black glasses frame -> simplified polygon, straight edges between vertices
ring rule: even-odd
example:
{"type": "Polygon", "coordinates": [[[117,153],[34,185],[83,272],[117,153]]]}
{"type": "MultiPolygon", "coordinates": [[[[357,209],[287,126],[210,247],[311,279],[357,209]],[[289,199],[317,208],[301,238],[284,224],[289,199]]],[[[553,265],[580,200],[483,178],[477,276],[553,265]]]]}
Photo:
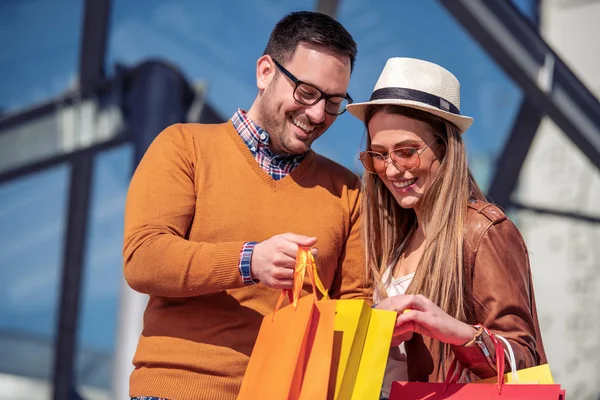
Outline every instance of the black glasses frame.
{"type": "MultiPolygon", "coordinates": [[[[334,95],[328,94],[311,84],[300,80],[297,78],[277,61],[271,57],[274,63],[281,72],[292,81],[295,85],[293,95],[294,99],[299,103],[303,105],[311,106],[316,104],[323,99],[327,102],[332,98],[340,98],[346,100],[350,104],[354,102],[350,95],[346,93],[345,97],[338,95],[334,95]],[[313,102],[309,103],[303,100],[299,100],[295,93],[300,85],[306,85],[318,91],[321,95],[313,102]]],[[[328,111],[326,106],[325,111],[327,114],[337,116],[342,114],[346,111],[346,107],[341,108],[337,113],[332,113],[328,111]]],[[[329,104],[335,104],[334,102],[329,104]]]]}

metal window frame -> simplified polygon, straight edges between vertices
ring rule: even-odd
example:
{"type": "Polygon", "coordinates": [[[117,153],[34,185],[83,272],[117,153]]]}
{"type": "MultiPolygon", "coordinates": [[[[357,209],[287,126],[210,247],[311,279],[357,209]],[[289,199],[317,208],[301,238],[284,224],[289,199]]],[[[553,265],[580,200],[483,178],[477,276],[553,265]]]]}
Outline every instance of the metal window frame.
{"type": "Polygon", "coordinates": [[[539,113],[550,117],[596,167],[600,169],[600,102],[575,75],[543,39],[533,24],[524,17],[510,1],[484,0],[438,0],[442,5],[458,20],[474,39],[478,41],[494,60],[513,80],[523,91],[528,100],[537,108],[539,113]]]}

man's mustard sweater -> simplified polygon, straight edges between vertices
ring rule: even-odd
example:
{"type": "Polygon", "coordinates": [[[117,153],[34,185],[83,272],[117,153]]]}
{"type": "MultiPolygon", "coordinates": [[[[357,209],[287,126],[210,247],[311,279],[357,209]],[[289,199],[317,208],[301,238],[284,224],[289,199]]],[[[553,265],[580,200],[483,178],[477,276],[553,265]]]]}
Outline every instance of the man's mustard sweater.
{"type": "MultiPolygon", "coordinates": [[[[230,122],[218,125],[180,124],[168,127],[153,142],[135,172],[128,193],[125,218],[124,257],[125,278],[132,288],[150,296],[144,317],[144,327],[133,362],[136,367],[130,378],[130,395],[164,397],[172,400],[235,399],[263,317],[273,310],[280,291],[268,288],[261,284],[244,285],[238,266],[242,244],[249,241],[260,242],[278,234],[289,232],[316,237],[318,274],[334,298],[369,298],[370,290],[365,274],[358,215],[360,198],[358,177],[348,170],[311,150],[300,165],[283,179],[274,181],[258,164],[230,122]]],[[[306,281],[304,294],[312,290],[306,281]]]]}

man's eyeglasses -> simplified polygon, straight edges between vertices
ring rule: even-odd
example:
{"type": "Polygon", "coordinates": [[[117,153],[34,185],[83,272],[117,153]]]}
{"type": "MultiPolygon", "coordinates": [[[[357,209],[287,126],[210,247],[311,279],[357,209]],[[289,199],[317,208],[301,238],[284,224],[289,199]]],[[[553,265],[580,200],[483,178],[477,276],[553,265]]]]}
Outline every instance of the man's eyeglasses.
{"type": "Polygon", "coordinates": [[[389,163],[391,163],[400,171],[410,171],[420,167],[420,155],[435,142],[438,140],[436,139],[423,148],[413,147],[401,147],[394,149],[388,153],[381,153],[374,151],[364,151],[360,153],[359,158],[365,169],[367,171],[374,174],[379,174],[384,173],[389,163]]]}
{"type": "Polygon", "coordinates": [[[279,70],[295,84],[293,95],[294,99],[299,103],[308,106],[316,105],[321,99],[325,99],[325,112],[328,114],[337,116],[345,112],[347,105],[353,102],[353,100],[347,92],[345,96],[333,95],[327,94],[311,84],[304,82],[298,79],[278,62],[274,58],[273,61],[279,70]]]}

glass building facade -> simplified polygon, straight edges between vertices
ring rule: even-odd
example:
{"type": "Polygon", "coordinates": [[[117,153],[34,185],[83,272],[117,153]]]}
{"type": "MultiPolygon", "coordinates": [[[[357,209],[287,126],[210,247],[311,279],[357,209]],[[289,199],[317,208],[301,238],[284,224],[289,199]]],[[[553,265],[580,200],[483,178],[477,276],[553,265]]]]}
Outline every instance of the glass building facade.
{"type": "MultiPolygon", "coordinates": [[[[73,164],[68,149],[59,154],[36,154],[37,167],[27,170],[25,161],[0,164],[0,239],[0,355],[0,399],[29,398],[33,392],[44,398],[52,398],[57,366],[55,361],[62,275],[67,244],[73,164]]],[[[215,118],[227,119],[239,108],[248,109],[256,95],[255,60],[261,55],[273,25],[287,12],[305,9],[314,10],[318,2],[303,0],[283,1],[273,0],[202,2],[189,0],[112,0],[103,66],[107,80],[119,79],[120,74],[152,59],[170,65],[211,108],[215,118]]],[[[352,33],[360,49],[348,92],[358,101],[368,98],[387,59],[395,56],[419,58],[435,62],[452,71],[461,82],[461,111],[475,118],[475,123],[465,136],[471,168],[484,191],[488,190],[526,94],[440,2],[431,0],[405,2],[395,1],[340,0],[335,17],[352,33]]],[[[12,122],[17,115],[28,115],[29,109],[52,103],[48,116],[61,113],[63,103],[82,105],[87,96],[77,94],[84,23],[85,0],[30,0],[0,2],[0,36],[10,39],[0,57],[0,155],[12,156],[29,148],[54,133],[66,141],[69,132],[78,135],[106,122],[99,113],[86,118],[86,108],[80,105],[68,121],[63,113],[56,121],[44,122],[38,117],[23,117],[21,122],[12,122]],[[75,123],[83,129],[64,128],[75,123]]],[[[73,390],[85,399],[111,399],[123,279],[122,252],[124,201],[137,154],[133,136],[129,133],[119,142],[96,148],[85,156],[91,159],[90,187],[84,237],[74,361],[75,373],[73,390]]],[[[364,127],[346,112],[314,146],[316,151],[362,174],[357,155],[364,145],[364,127]]],[[[536,28],[540,18],[539,1],[513,1],[525,21],[536,28]]],[[[121,111],[114,126],[133,131],[125,112],[121,111]]],[[[553,336],[546,343],[550,356],[561,339],[553,336]]],[[[126,98],[130,86],[121,85],[118,99],[126,98]]],[[[552,283],[540,277],[535,287],[552,283]]],[[[539,225],[522,226],[535,232],[539,225]]]]}

